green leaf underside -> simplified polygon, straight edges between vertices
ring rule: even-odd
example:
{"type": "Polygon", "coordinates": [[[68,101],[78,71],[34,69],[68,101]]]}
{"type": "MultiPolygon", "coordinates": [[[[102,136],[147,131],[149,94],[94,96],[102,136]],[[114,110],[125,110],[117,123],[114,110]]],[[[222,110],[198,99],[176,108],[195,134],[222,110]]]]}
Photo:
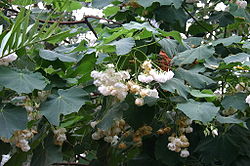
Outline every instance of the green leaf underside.
{"type": "Polygon", "coordinates": [[[240,53],[238,54],[229,56],[223,59],[226,64],[228,64],[238,62],[243,62],[241,63],[248,61],[250,57],[250,55],[245,53],[240,53]]]}
{"type": "Polygon", "coordinates": [[[20,107],[10,106],[6,106],[0,110],[0,137],[3,137],[9,139],[12,135],[14,131],[18,130],[22,130],[26,128],[26,125],[28,121],[27,118],[27,113],[25,109],[20,107]]]}
{"type": "Polygon", "coordinates": [[[34,89],[43,90],[47,84],[46,81],[46,80],[42,75],[42,74],[37,72],[35,73],[29,72],[31,71],[21,70],[16,70],[6,67],[0,66],[0,85],[13,90],[20,94],[21,93],[31,93],[34,89]]]}
{"type": "Polygon", "coordinates": [[[213,80],[205,76],[198,73],[197,73],[187,70],[180,68],[178,68],[175,73],[177,78],[183,79],[184,80],[188,82],[192,87],[200,89],[204,88],[208,85],[215,83],[213,80]]]}
{"type": "Polygon", "coordinates": [[[117,41],[115,41],[109,44],[110,45],[115,45],[116,47],[116,51],[117,55],[125,55],[129,53],[134,46],[135,44],[135,40],[131,37],[127,38],[121,39],[117,41]]]}
{"type": "Polygon", "coordinates": [[[66,55],[68,54],[60,54],[53,51],[47,50],[42,50],[44,49],[40,50],[39,55],[42,58],[46,60],[53,61],[57,60],[58,59],[63,62],[75,62],[78,61],[74,58],[69,56],[66,55]]]}
{"type": "Polygon", "coordinates": [[[183,81],[176,78],[172,78],[172,79],[167,81],[166,83],[162,84],[161,83],[161,88],[170,92],[175,93],[175,92],[181,96],[187,99],[187,96],[189,92],[190,91],[188,87],[186,86],[185,85],[183,81]]]}
{"type": "Polygon", "coordinates": [[[239,123],[243,123],[244,121],[239,119],[235,116],[234,115],[232,116],[225,117],[220,115],[219,114],[216,118],[217,121],[223,124],[226,123],[230,123],[228,124],[232,123],[239,124],[239,123]]]}
{"type": "Polygon", "coordinates": [[[201,46],[195,49],[187,50],[181,53],[173,58],[173,63],[180,66],[180,65],[189,64],[193,63],[195,60],[201,60],[206,59],[210,57],[215,53],[215,49],[213,47],[207,46],[201,46]]]}
{"type": "Polygon", "coordinates": [[[198,120],[204,123],[207,123],[213,120],[213,119],[217,114],[220,108],[213,105],[215,104],[208,102],[197,102],[193,100],[189,100],[187,103],[177,104],[177,108],[183,112],[185,114],[192,120],[198,120]]]}
{"type": "Polygon", "coordinates": [[[242,39],[242,37],[240,36],[234,35],[236,36],[232,36],[227,38],[219,39],[215,41],[212,43],[214,47],[215,46],[219,44],[223,44],[224,46],[228,46],[234,43],[239,43],[242,39]]]}
{"type": "Polygon", "coordinates": [[[54,94],[48,97],[50,98],[46,101],[47,102],[42,103],[41,108],[40,110],[42,115],[43,115],[48,119],[50,123],[55,125],[58,126],[59,124],[59,119],[61,114],[66,115],[74,112],[78,112],[83,105],[84,105],[87,100],[88,102],[88,96],[87,92],[86,92],[80,88],[76,88],[75,87],[65,90],[60,89],[58,90],[58,94],[54,94]]]}
{"type": "Polygon", "coordinates": [[[229,96],[229,95],[224,97],[224,98],[221,103],[221,104],[225,109],[229,109],[230,107],[233,108],[243,111],[248,108],[248,106],[245,101],[245,100],[247,96],[247,94],[241,93],[236,93],[236,94],[229,96]]]}

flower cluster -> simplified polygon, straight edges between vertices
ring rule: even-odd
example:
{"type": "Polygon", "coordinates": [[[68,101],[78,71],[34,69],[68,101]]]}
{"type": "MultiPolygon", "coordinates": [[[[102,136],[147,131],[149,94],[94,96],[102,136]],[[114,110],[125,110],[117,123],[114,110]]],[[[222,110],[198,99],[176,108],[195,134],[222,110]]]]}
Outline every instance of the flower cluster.
{"type": "Polygon", "coordinates": [[[184,157],[188,157],[190,155],[188,150],[186,149],[188,148],[190,144],[186,136],[184,135],[182,135],[179,137],[170,136],[168,139],[170,143],[168,145],[168,149],[172,151],[174,151],[178,153],[180,152],[180,156],[186,158],[184,157]]]}
{"type": "Polygon", "coordinates": [[[249,94],[245,100],[247,104],[249,104],[250,107],[250,96],[249,94]]]}
{"type": "Polygon", "coordinates": [[[184,118],[184,119],[179,120],[178,122],[179,128],[180,126],[179,131],[181,134],[186,133],[192,133],[193,131],[193,129],[190,125],[192,124],[192,120],[184,118]]]}
{"type": "Polygon", "coordinates": [[[141,145],[142,143],[142,137],[148,135],[150,135],[151,134],[153,129],[151,128],[153,127],[148,126],[144,126],[136,130],[134,134],[133,135],[133,142],[137,143],[137,145],[141,145]]]}
{"type": "Polygon", "coordinates": [[[26,152],[30,150],[30,148],[28,140],[32,138],[37,132],[34,130],[19,130],[21,131],[16,131],[13,135],[13,137],[9,140],[4,140],[7,142],[11,142],[15,144],[16,144],[17,147],[21,148],[22,151],[26,152]]]}
{"type": "Polygon", "coordinates": [[[136,94],[134,95],[141,96],[135,100],[135,104],[139,106],[145,105],[144,104],[144,99],[142,98],[148,97],[159,98],[158,91],[155,89],[144,88],[141,86],[132,81],[128,81],[127,84],[127,86],[130,92],[136,94]]]}
{"type": "Polygon", "coordinates": [[[166,127],[164,128],[160,128],[157,132],[158,135],[168,134],[171,130],[171,128],[170,127],[166,127]]]}
{"type": "Polygon", "coordinates": [[[116,72],[114,68],[114,65],[110,64],[108,66],[107,64],[107,69],[104,71],[92,71],[91,73],[91,77],[93,77],[95,81],[94,80],[94,84],[98,87],[98,90],[102,95],[107,96],[111,95],[116,97],[121,101],[125,99],[128,93],[128,89],[129,90],[126,84],[125,83],[126,80],[130,78],[130,74],[126,71],[120,71],[116,72]]]}
{"type": "Polygon", "coordinates": [[[53,131],[54,135],[54,143],[57,145],[62,146],[62,145],[64,142],[65,140],[66,142],[67,138],[65,134],[66,133],[66,129],[64,128],[60,128],[58,129],[53,131]]]}
{"type": "MultiPolygon", "coordinates": [[[[105,141],[112,144],[110,145],[116,145],[119,141],[119,134],[121,134],[125,128],[126,126],[126,124],[124,120],[122,118],[121,120],[117,120],[110,129],[105,131],[98,128],[97,127],[97,131],[92,134],[92,139],[95,140],[101,140],[99,139],[104,138],[104,142],[105,141]]],[[[90,123],[91,127],[95,128],[98,123],[98,122],[95,121],[90,123]]]]}
{"type": "Polygon", "coordinates": [[[241,8],[245,9],[247,6],[247,1],[241,0],[237,0],[235,3],[241,8]]]}
{"type": "Polygon", "coordinates": [[[17,59],[17,55],[14,53],[10,54],[10,55],[0,58],[0,65],[6,66],[10,65],[8,64],[16,60],[17,59]]]}
{"type": "Polygon", "coordinates": [[[143,70],[144,69],[143,73],[140,73],[139,77],[138,75],[138,80],[143,83],[149,83],[153,81],[159,82],[160,83],[164,83],[169,80],[173,78],[174,74],[171,70],[167,72],[165,71],[157,71],[157,70],[152,68],[152,64],[151,61],[147,60],[149,61],[145,61],[141,66],[143,70]]]}

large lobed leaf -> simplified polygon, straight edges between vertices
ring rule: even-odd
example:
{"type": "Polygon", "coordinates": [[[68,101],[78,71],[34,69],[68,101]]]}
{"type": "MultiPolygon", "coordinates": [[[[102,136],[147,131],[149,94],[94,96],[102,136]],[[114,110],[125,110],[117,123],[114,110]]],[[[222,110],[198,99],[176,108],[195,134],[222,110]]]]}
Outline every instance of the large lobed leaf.
{"type": "Polygon", "coordinates": [[[192,87],[200,89],[204,88],[208,85],[215,83],[216,82],[211,79],[205,76],[195,72],[194,71],[186,70],[182,68],[178,68],[175,72],[177,78],[179,78],[184,80],[188,82],[192,87]]]}
{"type": "Polygon", "coordinates": [[[117,41],[115,41],[109,44],[110,45],[115,45],[116,47],[116,51],[117,55],[125,55],[129,53],[134,46],[135,44],[135,40],[131,37],[127,38],[121,39],[117,41]]]}
{"type": "Polygon", "coordinates": [[[220,109],[219,107],[214,106],[214,104],[210,102],[197,102],[193,100],[190,100],[186,103],[177,104],[177,108],[180,110],[185,114],[192,120],[198,120],[204,123],[207,123],[213,120],[213,119],[217,114],[220,109]]]}
{"type": "Polygon", "coordinates": [[[20,107],[11,106],[7,106],[5,107],[0,109],[0,137],[3,137],[8,139],[12,136],[13,132],[17,130],[21,130],[25,129],[28,121],[27,118],[27,113],[25,109],[20,107]]]}
{"type": "Polygon", "coordinates": [[[186,64],[190,64],[194,62],[196,60],[200,60],[207,59],[212,56],[215,52],[215,49],[213,47],[207,46],[201,46],[195,49],[187,50],[174,57],[172,61],[173,61],[173,64],[181,66],[182,65],[186,64]]]}
{"type": "Polygon", "coordinates": [[[65,90],[59,89],[57,93],[58,94],[54,94],[50,95],[48,100],[44,103],[42,103],[41,108],[40,110],[42,115],[43,115],[47,118],[50,123],[58,126],[60,117],[61,114],[66,115],[74,112],[78,112],[83,105],[84,105],[87,100],[88,102],[88,96],[87,92],[80,88],[76,88],[75,87],[65,90]]]}
{"type": "Polygon", "coordinates": [[[25,70],[17,70],[6,67],[0,66],[0,85],[13,90],[20,94],[21,93],[31,93],[34,89],[43,90],[47,84],[45,77],[43,77],[41,73],[35,72],[37,73],[33,73],[29,71],[25,70]]]}
{"type": "Polygon", "coordinates": [[[41,49],[39,53],[39,56],[44,59],[46,60],[53,61],[54,61],[58,59],[63,62],[76,62],[77,60],[75,58],[71,57],[66,54],[60,54],[56,52],[48,50],[41,49]]]}

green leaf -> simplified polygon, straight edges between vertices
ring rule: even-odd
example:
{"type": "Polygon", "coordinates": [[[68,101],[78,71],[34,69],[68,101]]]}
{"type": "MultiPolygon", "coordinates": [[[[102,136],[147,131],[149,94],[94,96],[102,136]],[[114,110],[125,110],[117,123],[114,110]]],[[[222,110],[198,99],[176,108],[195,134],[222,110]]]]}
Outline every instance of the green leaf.
{"type": "Polygon", "coordinates": [[[61,114],[66,115],[74,112],[78,112],[83,105],[84,105],[87,100],[88,102],[88,96],[87,92],[86,92],[80,88],[78,88],[72,87],[72,88],[65,90],[60,89],[58,90],[58,94],[54,94],[50,95],[47,101],[41,104],[41,106],[40,110],[41,114],[45,116],[51,124],[53,124],[57,126],[59,125],[59,121],[60,117],[61,114]]]}
{"type": "Polygon", "coordinates": [[[97,128],[100,128],[102,130],[107,130],[111,128],[114,121],[117,120],[121,119],[123,114],[123,110],[124,111],[128,109],[128,104],[124,102],[120,103],[118,103],[112,106],[105,114],[102,120],[97,124],[97,128]]]}
{"type": "Polygon", "coordinates": [[[3,137],[8,139],[12,136],[13,132],[17,130],[21,130],[25,129],[28,121],[27,118],[27,113],[25,109],[21,107],[17,107],[9,105],[5,107],[0,109],[0,137],[3,137]]]}
{"type": "Polygon", "coordinates": [[[217,137],[213,138],[214,137],[209,137],[205,138],[202,142],[194,151],[200,154],[200,158],[203,163],[212,163],[219,160],[220,161],[224,163],[226,165],[230,165],[231,162],[237,158],[237,155],[240,148],[239,145],[240,141],[241,143],[241,139],[239,136],[228,134],[222,134],[217,137]]]}
{"type": "Polygon", "coordinates": [[[218,21],[220,26],[222,27],[226,27],[227,25],[235,23],[234,22],[234,16],[228,12],[216,12],[210,16],[209,20],[216,21],[218,21]]]}
{"type": "Polygon", "coordinates": [[[200,98],[206,98],[215,97],[215,95],[210,93],[206,93],[203,91],[195,90],[191,90],[190,94],[195,97],[200,98]]]}
{"type": "Polygon", "coordinates": [[[186,70],[182,68],[178,68],[175,72],[176,77],[187,81],[192,87],[200,89],[204,88],[208,85],[215,83],[216,82],[211,79],[205,76],[192,71],[186,70]]]}
{"type": "Polygon", "coordinates": [[[219,107],[214,106],[214,104],[210,102],[197,102],[193,100],[189,100],[187,103],[177,104],[177,108],[183,112],[187,116],[192,120],[198,120],[204,123],[207,123],[213,120],[213,119],[217,114],[220,109],[219,107]]]}
{"type": "Polygon", "coordinates": [[[226,38],[219,39],[215,41],[212,42],[212,45],[215,46],[219,44],[223,44],[224,46],[228,46],[234,43],[239,43],[242,39],[242,37],[240,36],[234,35],[236,36],[233,36],[226,38]]]}
{"type": "Polygon", "coordinates": [[[102,0],[92,0],[92,6],[95,8],[102,8],[107,6],[111,4],[114,0],[104,0],[106,1],[102,0]]]}
{"type": "Polygon", "coordinates": [[[42,143],[34,150],[33,155],[32,157],[30,166],[48,166],[54,163],[61,162],[63,159],[63,155],[61,151],[61,146],[58,146],[54,144],[54,138],[51,132],[45,139],[43,143],[42,143]]]}
{"type": "Polygon", "coordinates": [[[117,6],[110,6],[112,7],[107,7],[107,8],[103,10],[103,13],[106,15],[104,16],[108,16],[107,17],[115,14],[121,9],[117,6]]]}
{"type": "Polygon", "coordinates": [[[53,61],[57,60],[58,59],[63,62],[76,62],[77,60],[75,58],[71,57],[66,54],[60,54],[56,52],[48,50],[45,50],[41,49],[39,53],[39,56],[44,59],[46,60],[53,61]]]}
{"type": "Polygon", "coordinates": [[[176,41],[175,41],[171,39],[163,39],[158,42],[162,47],[163,49],[167,54],[168,56],[172,58],[172,57],[178,53],[177,49],[177,45],[176,41]]]}
{"type": "Polygon", "coordinates": [[[223,59],[226,64],[238,62],[244,63],[242,62],[248,61],[248,60],[250,57],[250,55],[245,53],[240,53],[238,54],[229,56],[223,59]]]}
{"type": "Polygon", "coordinates": [[[33,0],[15,0],[11,3],[14,5],[20,5],[25,6],[30,5],[36,2],[33,0]]]}
{"type": "Polygon", "coordinates": [[[185,85],[183,81],[176,78],[172,78],[172,79],[167,81],[166,83],[162,84],[161,83],[161,87],[164,91],[165,90],[169,91],[173,93],[177,92],[177,94],[178,94],[186,99],[187,99],[187,96],[189,92],[190,91],[188,87],[186,86],[185,85]]]}
{"type": "Polygon", "coordinates": [[[223,124],[226,123],[231,124],[229,123],[234,124],[239,124],[244,122],[244,121],[239,119],[234,115],[226,117],[220,115],[219,114],[216,118],[217,121],[223,124]]]}
{"type": "Polygon", "coordinates": [[[160,30],[159,30],[163,36],[167,37],[171,36],[172,37],[180,43],[182,43],[182,38],[180,34],[180,32],[176,31],[164,32],[166,31],[160,30]]]}
{"type": "Polygon", "coordinates": [[[137,2],[142,6],[145,8],[151,6],[153,2],[159,2],[161,6],[162,5],[169,5],[173,4],[176,8],[180,8],[182,4],[183,0],[138,0],[137,2]]]}
{"type": "Polygon", "coordinates": [[[225,96],[221,103],[221,104],[225,109],[229,109],[230,107],[243,111],[248,108],[248,106],[245,101],[245,100],[247,96],[247,94],[243,93],[235,93],[237,94],[229,95],[225,96]]]}
{"type": "Polygon", "coordinates": [[[20,94],[21,93],[31,93],[34,89],[43,90],[47,84],[46,81],[46,80],[42,75],[42,74],[37,72],[35,73],[25,70],[17,70],[6,67],[0,66],[0,85],[13,90],[20,94]]]}
{"type": "Polygon", "coordinates": [[[215,53],[215,49],[213,47],[207,46],[200,46],[200,47],[182,52],[178,55],[173,58],[172,60],[175,65],[179,65],[180,66],[186,64],[190,64],[194,62],[196,60],[201,60],[206,59],[210,57],[215,53]]]}
{"type": "Polygon", "coordinates": [[[197,35],[208,31],[206,30],[207,28],[210,32],[211,31],[213,30],[213,26],[205,21],[198,21],[200,22],[196,22],[191,25],[188,29],[188,33],[192,34],[193,35],[197,35]],[[206,29],[204,28],[203,27],[206,27],[206,29]],[[201,26],[202,25],[202,28],[201,26]]]}
{"type": "Polygon", "coordinates": [[[145,29],[150,32],[154,33],[155,34],[159,32],[148,23],[149,22],[140,23],[133,21],[129,22],[131,23],[127,23],[123,24],[123,26],[124,28],[129,30],[136,29],[138,30],[145,29]]]}
{"type": "Polygon", "coordinates": [[[17,152],[12,156],[11,157],[9,161],[8,159],[8,162],[3,165],[5,166],[14,166],[12,165],[19,166],[23,166],[25,161],[27,161],[28,153],[20,152],[21,151],[17,152]]]}
{"type": "Polygon", "coordinates": [[[124,55],[128,54],[135,45],[135,40],[131,37],[127,38],[124,38],[117,41],[115,41],[109,44],[110,45],[115,45],[116,47],[116,51],[117,55],[124,55]]]}

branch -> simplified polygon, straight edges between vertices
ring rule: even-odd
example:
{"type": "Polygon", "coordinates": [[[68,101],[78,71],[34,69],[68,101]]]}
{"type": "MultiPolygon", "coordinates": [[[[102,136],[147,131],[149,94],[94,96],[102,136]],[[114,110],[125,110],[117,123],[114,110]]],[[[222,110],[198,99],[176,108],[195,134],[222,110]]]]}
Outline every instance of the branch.
{"type": "Polygon", "coordinates": [[[91,30],[97,39],[98,39],[98,36],[91,24],[89,22],[87,18],[85,16],[85,20],[84,20],[89,29],[91,30]]]}
{"type": "Polygon", "coordinates": [[[189,16],[201,27],[208,32],[213,36],[214,36],[216,40],[217,38],[213,33],[213,31],[211,31],[206,27],[201,24],[190,12],[186,9],[184,5],[182,5],[182,7],[189,16]]]}
{"type": "Polygon", "coordinates": [[[71,166],[88,166],[88,165],[77,163],[54,163],[51,165],[58,165],[71,166]]]}
{"type": "MultiPolygon", "coordinates": [[[[94,16],[84,16],[83,20],[77,21],[47,21],[49,23],[53,23],[66,24],[82,24],[80,23],[86,24],[86,19],[91,18],[100,20],[104,20],[108,22],[112,22],[112,23],[121,25],[123,23],[118,22],[108,19],[100,17],[94,16]]],[[[39,22],[45,23],[46,21],[44,20],[39,19],[39,22]]]]}

